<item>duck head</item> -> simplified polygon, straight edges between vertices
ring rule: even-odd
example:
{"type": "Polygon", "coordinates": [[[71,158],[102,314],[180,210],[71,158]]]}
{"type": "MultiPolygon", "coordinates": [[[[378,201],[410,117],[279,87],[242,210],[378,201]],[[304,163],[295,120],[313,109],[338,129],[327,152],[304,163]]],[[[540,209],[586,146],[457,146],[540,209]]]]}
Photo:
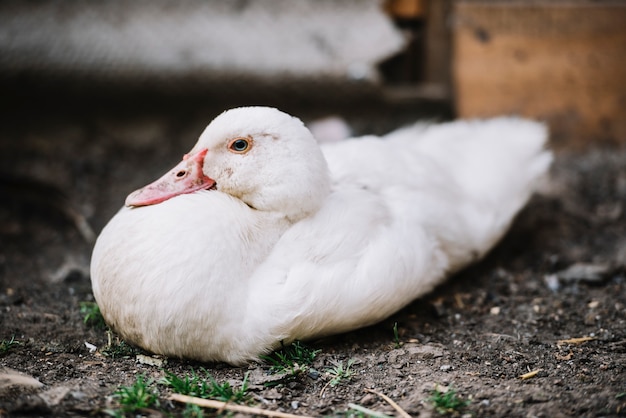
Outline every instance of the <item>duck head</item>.
{"type": "Polygon", "coordinates": [[[126,200],[126,206],[137,207],[157,204],[180,195],[209,189],[229,194],[256,210],[279,212],[294,222],[315,213],[321,206],[330,189],[330,183],[327,164],[318,145],[310,132],[300,120],[276,109],[265,107],[244,107],[226,111],[213,120],[207,127],[191,151],[183,157],[182,161],[158,180],[130,194],[126,200]]]}

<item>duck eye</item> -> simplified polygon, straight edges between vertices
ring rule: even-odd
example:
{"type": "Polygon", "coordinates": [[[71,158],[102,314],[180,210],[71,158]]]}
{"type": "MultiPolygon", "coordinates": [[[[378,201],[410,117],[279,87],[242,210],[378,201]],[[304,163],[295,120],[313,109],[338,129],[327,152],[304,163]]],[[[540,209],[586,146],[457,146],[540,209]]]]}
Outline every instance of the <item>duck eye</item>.
{"type": "Polygon", "coordinates": [[[233,151],[233,152],[240,153],[246,152],[249,148],[250,147],[250,143],[248,139],[244,138],[237,138],[232,141],[231,141],[229,145],[229,149],[233,151]]]}

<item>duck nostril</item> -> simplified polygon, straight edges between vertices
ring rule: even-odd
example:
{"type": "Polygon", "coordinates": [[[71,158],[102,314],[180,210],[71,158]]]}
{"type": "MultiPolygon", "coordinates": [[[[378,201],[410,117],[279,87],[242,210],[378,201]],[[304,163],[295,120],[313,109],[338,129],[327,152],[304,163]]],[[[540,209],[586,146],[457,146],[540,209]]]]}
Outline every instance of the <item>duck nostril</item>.
{"type": "Polygon", "coordinates": [[[186,170],[181,170],[177,172],[176,175],[177,178],[181,178],[185,176],[186,176],[187,173],[186,170]]]}

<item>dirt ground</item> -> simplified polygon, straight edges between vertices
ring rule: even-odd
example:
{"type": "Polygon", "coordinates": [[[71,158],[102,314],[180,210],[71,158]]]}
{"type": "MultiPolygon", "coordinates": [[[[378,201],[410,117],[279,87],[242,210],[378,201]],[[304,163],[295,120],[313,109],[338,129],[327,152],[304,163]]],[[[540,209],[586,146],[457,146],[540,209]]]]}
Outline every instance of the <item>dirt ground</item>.
{"type": "MultiPolygon", "coordinates": [[[[217,380],[239,387],[248,372],[250,405],[297,415],[324,416],[360,416],[349,403],[392,416],[397,414],[387,402],[366,388],[385,394],[412,416],[428,417],[440,414],[429,399],[433,390],[451,388],[468,404],[450,415],[507,417],[626,416],[626,149],[593,147],[581,152],[559,151],[547,186],[518,217],[510,232],[488,257],[378,325],[307,344],[320,352],[309,369],[293,378],[276,382],[265,363],[236,368],[221,364],[201,364],[173,359],[154,365],[137,350],[110,354],[107,331],[85,325],[79,303],[93,300],[88,271],[91,244],[76,226],[81,213],[97,233],[115,212],[129,192],[168,169],[189,149],[206,123],[228,104],[223,103],[203,108],[179,108],[173,113],[158,108],[119,109],[76,107],[69,111],[57,109],[51,100],[31,111],[4,115],[0,130],[1,195],[0,216],[0,395],[0,416],[101,416],[118,405],[112,395],[121,385],[130,385],[142,374],[157,381],[167,370],[181,376],[204,367],[217,380]],[[331,387],[329,369],[353,359],[352,376],[331,387]],[[8,376],[15,371],[34,378],[36,382],[8,376]]],[[[381,132],[416,117],[413,108],[392,108],[376,102],[369,109],[328,109],[346,115],[358,132],[381,132]]],[[[160,405],[134,414],[148,416],[183,416],[184,406],[166,399],[172,391],[157,383],[160,405]]],[[[285,109],[308,120],[325,114],[324,110],[293,102],[285,109]]],[[[204,416],[214,416],[215,411],[207,409],[204,416]]]]}

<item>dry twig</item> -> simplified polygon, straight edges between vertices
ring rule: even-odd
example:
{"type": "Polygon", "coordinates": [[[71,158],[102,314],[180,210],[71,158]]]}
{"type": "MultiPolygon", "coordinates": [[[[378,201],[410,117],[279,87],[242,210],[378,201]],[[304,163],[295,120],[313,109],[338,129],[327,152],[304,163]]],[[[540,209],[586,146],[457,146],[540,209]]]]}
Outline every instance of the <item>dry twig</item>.
{"type": "Polygon", "coordinates": [[[543,370],[544,369],[537,369],[521,375],[518,377],[523,380],[529,379],[536,376],[539,372],[543,370]]]}
{"type": "Polygon", "coordinates": [[[557,341],[557,345],[568,344],[580,344],[597,339],[594,337],[579,337],[577,338],[572,338],[563,340],[559,340],[557,341]]]}
{"type": "Polygon", "coordinates": [[[396,403],[391,399],[385,395],[379,392],[369,389],[366,388],[365,391],[376,395],[382,398],[388,403],[404,418],[411,418],[411,416],[405,411],[396,403]]]}
{"type": "Polygon", "coordinates": [[[260,415],[268,417],[289,418],[312,418],[307,416],[289,414],[277,411],[272,411],[259,408],[235,404],[231,404],[226,402],[200,398],[178,394],[173,394],[168,398],[171,400],[183,403],[191,404],[214,409],[221,411],[225,410],[255,415],[260,415]]]}

